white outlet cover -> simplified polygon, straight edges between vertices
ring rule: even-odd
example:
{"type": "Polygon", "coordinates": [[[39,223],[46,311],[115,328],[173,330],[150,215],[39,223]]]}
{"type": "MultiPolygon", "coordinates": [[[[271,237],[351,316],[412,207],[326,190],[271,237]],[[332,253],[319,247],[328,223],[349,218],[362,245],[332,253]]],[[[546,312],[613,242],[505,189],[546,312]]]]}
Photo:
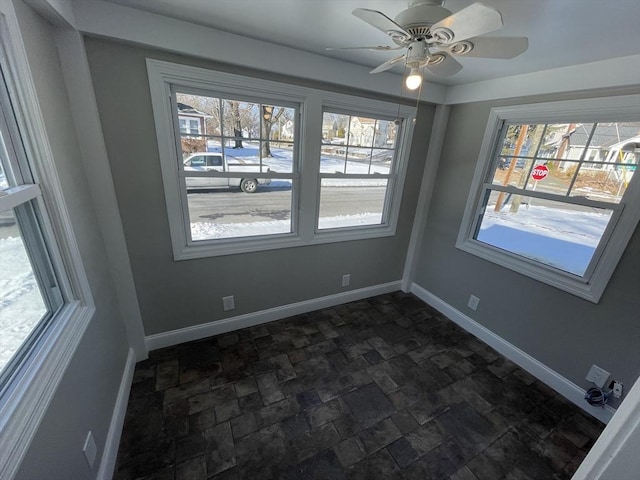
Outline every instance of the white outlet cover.
{"type": "Polygon", "coordinates": [[[350,285],[350,274],[344,274],[342,278],[342,286],[345,287],[350,285]]]}
{"type": "Polygon", "coordinates": [[[610,373],[601,368],[594,364],[591,367],[586,377],[586,380],[591,382],[600,388],[604,388],[607,381],[610,376],[610,373]]]}
{"type": "Polygon", "coordinates": [[[471,295],[468,302],[468,307],[473,310],[476,311],[477,308],[480,300],[479,298],[473,295],[471,295]]]}
{"type": "Polygon", "coordinates": [[[83,452],[87,462],[90,468],[92,468],[94,464],[97,454],[97,447],[91,431],[89,431],[86,438],[83,448],[83,452]]]}
{"type": "Polygon", "coordinates": [[[234,296],[227,296],[222,298],[223,304],[223,311],[227,311],[235,309],[234,296]]]}

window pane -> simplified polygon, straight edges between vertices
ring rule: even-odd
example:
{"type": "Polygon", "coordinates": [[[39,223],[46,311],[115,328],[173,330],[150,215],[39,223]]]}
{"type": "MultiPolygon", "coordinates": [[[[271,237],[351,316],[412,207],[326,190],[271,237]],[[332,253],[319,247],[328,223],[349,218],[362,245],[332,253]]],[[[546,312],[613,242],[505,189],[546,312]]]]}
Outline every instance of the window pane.
{"type": "Polygon", "coordinates": [[[533,160],[529,159],[511,157],[507,156],[500,156],[494,174],[492,181],[493,184],[513,186],[520,188],[525,188],[527,177],[533,160]]]}
{"type": "Polygon", "coordinates": [[[351,117],[350,119],[348,135],[348,145],[366,147],[372,147],[376,126],[376,120],[372,118],[362,117],[351,117]]]}
{"type": "MultiPolygon", "coordinates": [[[[263,165],[269,168],[271,172],[289,173],[293,173],[293,168],[295,151],[293,143],[281,142],[269,142],[269,155],[262,155],[262,161],[263,165]]],[[[263,149],[266,142],[262,142],[263,149]]]]}
{"type": "Polygon", "coordinates": [[[637,165],[613,164],[602,164],[584,163],[581,167],[571,192],[571,196],[583,196],[595,200],[615,203],[619,203],[634,175],[637,165]]]}
{"type": "Polygon", "coordinates": [[[586,157],[586,146],[594,126],[594,124],[587,124],[578,123],[567,125],[564,131],[565,125],[558,125],[556,135],[559,138],[556,143],[556,153],[555,158],[559,159],[578,160],[582,159],[584,154],[586,157]]]}
{"type": "Polygon", "coordinates": [[[371,158],[371,148],[362,148],[351,146],[347,147],[346,169],[345,173],[354,174],[367,174],[369,173],[371,158]]]}
{"type": "Polygon", "coordinates": [[[536,160],[532,170],[527,169],[527,190],[544,192],[563,196],[567,194],[577,167],[580,163],[567,161],[563,162],[542,160],[536,160]]]}
{"type": "Polygon", "coordinates": [[[320,210],[318,228],[323,229],[382,224],[382,220],[388,183],[386,179],[373,180],[363,179],[330,179],[324,178],[321,182],[320,210]]]}
{"type": "Polygon", "coordinates": [[[11,212],[4,212],[0,217],[0,270],[2,274],[0,278],[0,373],[48,311],[42,296],[14,216],[11,212]]]}
{"type": "Polygon", "coordinates": [[[494,211],[498,192],[492,191],[490,195],[475,238],[480,241],[493,246],[579,276],[584,274],[589,264],[612,215],[612,211],[535,198],[506,195],[501,211],[494,211]]]}
{"type": "Polygon", "coordinates": [[[203,152],[207,151],[207,141],[205,137],[199,136],[195,136],[186,134],[182,134],[180,138],[181,140],[182,151],[183,157],[190,154],[198,152],[203,152]]]}
{"type": "Polygon", "coordinates": [[[345,173],[346,161],[346,147],[342,145],[322,145],[321,149],[320,172],[325,173],[345,173]]]}
{"type": "Polygon", "coordinates": [[[376,132],[374,142],[374,147],[383,148],[387,148],[394,149],[395,147],[397,135],[397,127],[394,121],[386,120],[377,120],[376,132]]]}
{"type": "Polygon", "coordinates": [[[390,174],[394,156],[395,152],[394,150],[384,149],[373,149],[371,159],[370,169],[369,173],[374,174],[390,174]]]}
{"type": "Polygon", "coordinates": [[[244,138],[260,138],[260,106],[254,103],[231,100],[222,100],[223,118],[223,135],[235,138],[239,143],[244,138]]]}
{"type": "Polygon", "coordinates": [[[322,133],[322,137],[323,143],[335,145],[346,145],[347,141],[346,139],[349,123],[350,116],[348,115],[324,112],[323,116],[322,133]]]}
{"type": "Polygon", "coordinates": [[[239,188],[240,178],[187,177],[186,184],[199,185],[187,193],[191,236],[194,241],[287,233],[292,231],[291,215],[292,209],[292,184],[290,179],[273,179],[261,181],[260,185],[254,193],[245,193],[239,188]]]}
{"type": "Polygon", "coordinates": [[[516,155],[526,154],[530,149],[527,143],[527,133],[528,125],[509,125],[506,132],[503,142],[503,146],[501,152],[502,155],[507,155],[511,156],[516,155]],[[519,140],[522,140],[520,148],[518,148],[519,140]]]}
{"type": "Polygon", "coordinates": [[[183,133],[215,135],[220,135],[220,108],[219,99],[210,97],[180,93],[176,93],[177,110],[180,120],[180,129],[188,129],[192,131],[183,133]]]}
{"type": "Polygon", "coordinates": [[[499,153],[503,156],[533,157],[538,150],[545,128],[545,124],[522,125],[518,124],[508,126],[503,142],[502,151],[499,153]]]}

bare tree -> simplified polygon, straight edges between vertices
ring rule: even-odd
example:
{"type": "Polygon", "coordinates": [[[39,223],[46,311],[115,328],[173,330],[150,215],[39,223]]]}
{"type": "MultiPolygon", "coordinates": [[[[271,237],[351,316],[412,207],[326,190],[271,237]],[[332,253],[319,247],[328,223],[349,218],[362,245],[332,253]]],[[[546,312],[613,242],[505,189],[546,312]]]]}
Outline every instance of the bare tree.
{"type": "Polygon", "coordinates": [[[264,158],[273,156],[270,149],[270,134],[273,124],[285,113],[285,108],[281,107],[278,112],[274,115],[274,106],[266,105],[261,106],[262,113],[261,118],[262,130],[264,137],[261,143],[261,157],[264,158]]]}
{"type": "Polygon", "coordinates": [[[234,149],[243,148],[242,137],[242,127],[239,108],[239,102],[235,101],[230,101],[232,121],[233,125],[232,126],[234,134],[234,149]]]}

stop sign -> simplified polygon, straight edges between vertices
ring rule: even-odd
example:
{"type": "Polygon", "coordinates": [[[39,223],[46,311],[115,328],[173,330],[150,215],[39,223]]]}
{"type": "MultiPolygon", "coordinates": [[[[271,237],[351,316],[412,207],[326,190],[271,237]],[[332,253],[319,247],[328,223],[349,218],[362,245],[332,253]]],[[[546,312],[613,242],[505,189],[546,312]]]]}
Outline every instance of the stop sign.
{"type": "Polygon", "coordinates": [[[549,170],[547,166],[545,165],[538,165],[533,169],[532,174],[531,173],[533,179],[538,181],[544,179],[548,174],[549,170]]]}

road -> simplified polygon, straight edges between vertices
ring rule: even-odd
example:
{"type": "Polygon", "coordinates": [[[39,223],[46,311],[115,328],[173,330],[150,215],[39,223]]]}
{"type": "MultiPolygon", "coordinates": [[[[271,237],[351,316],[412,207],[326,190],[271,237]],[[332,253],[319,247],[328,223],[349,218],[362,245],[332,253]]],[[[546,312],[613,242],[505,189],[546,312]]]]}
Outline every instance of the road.
{"type": "MultiPolygon", "coordinates": [[[[260,187],[256,193],[248,194],[242,192],[238,189],[223,189],[193,192],[189,193],[189,209],[191,222],[247,223],[256,221],[285,220],[290,218],[292,197],[290,189],[278,188],[260,187]]],[[[322,217],[333,217],[365,212],[381,212],[387,187],[324,187],[322,199],[322,217]]]]}

